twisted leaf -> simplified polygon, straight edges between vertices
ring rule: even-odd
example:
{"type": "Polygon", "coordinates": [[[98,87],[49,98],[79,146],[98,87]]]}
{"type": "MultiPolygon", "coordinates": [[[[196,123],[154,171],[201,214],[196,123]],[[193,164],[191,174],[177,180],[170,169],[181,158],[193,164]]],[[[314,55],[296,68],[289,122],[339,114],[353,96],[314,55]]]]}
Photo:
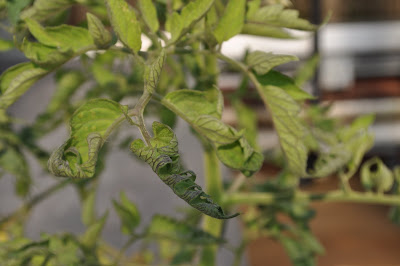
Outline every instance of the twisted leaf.
{"type": "Polygon", "coordinates": [[[238,214],[227,216],[219,205],[213,202],[210,196],[203,192],[201,187],[195,183],[196,175],[191,171],[183,171],[179,161],[178,142],[174,133],[168,126],[155,121],[153,124],[153,130],[154,136],[147,145],[140,139],[133,141],[131,145],[131,150],[141,159],[150,165],[159,178],[172,189],[174,193],[193,207],[210,216],[219,219],[228,219],[237,216],[238,214]]]}
{"type": "Polygon", "coordinates": [[[48,162],[48,167],[50,172],[57,176],[85,178],[94,176],[95,171],[95,167],[100,149],[113,128],[122,121],[127,110],[127,106],[122,106],[115,102],[105,99],[95,99],[89,101],[76,110],[72,117],[70,122],[71,130],[71,136],[63,145],[53,152],[48,162]]]}

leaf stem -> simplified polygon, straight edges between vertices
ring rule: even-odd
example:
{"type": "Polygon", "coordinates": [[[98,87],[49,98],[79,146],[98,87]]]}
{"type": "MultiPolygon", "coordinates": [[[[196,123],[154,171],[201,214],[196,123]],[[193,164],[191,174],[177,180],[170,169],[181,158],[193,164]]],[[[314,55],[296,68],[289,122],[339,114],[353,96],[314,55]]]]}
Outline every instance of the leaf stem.
{"type": "Polygon", "coordinates": [[[379,194],[371,192],[346,192],[342,190],[335,190],[327,193],[317,193],[297,192],[293,195],[281,195],[273,193],[261,193],[257,192],[245,193],[234,193],[226,195],[222,199],[223,205],[246,204],[261,204],[265,205],[272,204],[278,201],[280,201],[286,198],[295,201],[312,201],[335,202],[351,202],[372,204],[395,205],[400,205],[400,196],[394,195],[379,194]]]}
{"type": "MultiPolygon", "coordinates": [[[[223,194],[222,180],[219,162],[216,153],[212,147],[205,147],[204,156],[205,180],[205,185],[207,193],[214,199],[219,202],[223,194]]],[[[221,235],[223,223],[223,220],[216,219],[209,216],[204,216],[203,225],[203,230],[217,237],[221,235]]],[[[215,265],[217,249],[217,245],[204,246],[200,261],[200,265],[215,265]]]]}

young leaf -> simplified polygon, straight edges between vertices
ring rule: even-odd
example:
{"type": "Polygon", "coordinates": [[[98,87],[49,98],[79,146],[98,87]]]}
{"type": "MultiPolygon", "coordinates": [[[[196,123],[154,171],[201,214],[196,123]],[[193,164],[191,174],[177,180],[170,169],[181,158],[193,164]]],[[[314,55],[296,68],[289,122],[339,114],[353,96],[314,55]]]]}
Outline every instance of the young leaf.
{"type": "Polygon", "coordinates": [[[259,75],[263,75],[270,71],[272,68],[282,64],[284,64],[291,61],[296,61],[299,59],[295,56],[287,55],[278,55],[270,53],[266,53],[261,51],[254,51],[256,52],[251,52],[247,57],[246,61],[249,67],[255,70],[255,72],[259,75]]]}
{"type": "Polygon", "coordinates": [[[155,90],[158,83],[158,82],[165,59],[166,55],[165,50],[163,49],[160,54],[158,58],[150,65],[146,65],[144,76],[144,89],[150,93],[152,94],[155,90]]]}
{"type": "Polygon", "coordinates": [[[238,0],[234,1],[228,1],[226,8],[222,17],[218,23],[213,33],[218,42],[221,43],[240,33],[242,29],[244,23],[245,15],[245,8],[246,0],[238,0]]]}
{"type": "Polygon", "coordinates": [[[85,246],[89,248],[91,248],[95,246],[97,242],[101,235],[103,228],[108,216],[108,213],[105,213],[102,218],[101,218],[90,226],[86,231],[82,237],[81,239],[81,243],[85,246]]]}
{"type": "Polygon", "coordinates": [[[305,174],[308,150],[305,144],[305,140],[309,135],[308,131],[299,119],[298,115],[300,111],[300,107],[293,98],[292,98],[281,88],[273,86],[262,86],[261,97],[271,113],[274,125],[279,137],[280,143],[283,151],[287,159],[289,168],[293,174],[300,176],[306,175],[305,174]]]}
{"type": "Polygon", "coordinates": [[[120,202],[113,200],[114,209],[115,209],[117,213],[121,220],[121,229],[122,233],[129,235],[131,235],[140,223],[140,215],[136,207],[127,197],[124,192],[121,192],[120,197],[120,202]]]}
{"type": "Polygon", "coordinates": [[[152,2],[152,0],[139,0],[138,2],[141,13],[146,24],[150,29],[153,33],[157,32],[159,28],[159,24],[157,16],[157,14],[155,6],[152,2]]]}
{"type": "Polygon", "coordinates": [[[137,20],[134,12],[132,8],[123,0],[105,0],[106,2],[108,12],[112,26],[114,30],[123,44],[136,53],[140,50],[141,46],[141,32],[140,25],[137,20]]]}
{"type": "Polygon", "coordinates": [[[196,175],[191,171],[183,171],[179,160],[178,143],[174,132],[168,126],[155,121],[153,124],[153,130],[154,136],[147,145],[140,139],[133,141],[131,145],[131,150],[141,159],[148,163],[163,182],[171,188],[175,194],[185,201],[190,205],[205,214],[218,219],[228,219],[237,216],[238,214],[227,216],[219,205],[213,202],[210,196],[203,192],[202,188],[195,183],[196,175]]]}
{"type": "Polygon", "coordinates": [[[53,152],[48,162],[48,170],[56,176],[69,177],[88,178],[93,176],[95,172],[95,168],[99,151],[113,128],[122,121],[127,111],[127,106],[123,106],[113,101],[105,99],[95,99],[87,102],[77,109],[73,115],[70,122],[71,130],[71,136],[63,145],[53,152]]]}
{"type": "Polygon", "coordinates": [[[252,14],[247,13],[247,23],[268,25],[271,26],[282,27],[301,30],[309,31],[313,31],[317,29],[317,26],[312,24],[306,20],[299,18],[299,12],[296,10],[288,9],[284,9],[284,5],[277,4],[275,5],[268,5],[258,9],[256,12],[252,11],[251,10],[252,14]]]}
{"type": "Polygon", "coordinates": [[[6,70],[0,77],[0,89],[1,93],[0,98],[0,109],[6,109],[12,104],[22,95],[28,90],[31,85],[48,73],[48,70],[37,66],[30,62],[15,65],[6,70]]]}
{"type": "Polygon", "coordinates": [[[215,146],[218,156],[223,163],[232,168],[242,171],[246,176],[250,176],[260,168],[263,160],[262,155],[253,150],[241,133],[237,132],[236,130],[220,121],[222,113],[223,103],[222,93],[215,87],[205,91],[181,90],[172,92],[166,95],[162,101],[165,106],[185,120],[200,134],[208,139],[215,146]]]}
{"type": "Polygon", "coordinates": [[[269,85],[275,86],[281,88],[295,100],[300,101],[302,101],[310,99],[314,99],[314,97],[303,90],[297,86],[293,80],[289,77],[277,71],[271,70],[269,72],[263,75],[257,75],[257,78],[258,82],[264,86],[269,85]]]}
{"type": "Polygon", "coordinates": [[[390,190],[394,182],[394,178],[393,174],[381,160],[380,158],[374,157],[363,164],[361,168],[361,180],[363,185],[365,189],[369,190],[376,189],[378,193],[382,193],[390,190]]]}
{"type": "Polygon", "coordinates": [[[87,13],[88,29],[90,34],[94,41],[94,42],[98,48],[104,49],[111,45],[111,35],[108,30],[104,27],[103,23],[94,15],[89,13],[87,13]]]}
{"type": "Polygon", "coordinates": [[[169,217],[159,215],[155,215],[152,220],[146,231],[148,238],[162,238],[186,244],[197,245],[205,245],[223,243],[224,241],[223,239],[217,238],[210,234],[195,227],[186,224],[182,222],[169,217]]]}
{"type": "Polygon", "coordinates": [[[179,14],[175,12],[167,19],[166,24],[166,28],[171,34],[171,38],[168,42],[172,43],[179,39],[180,36],[184,33],[199,20],[204,16],[211,7],[215,0],[196,0],[192,1],[182,9],[181,13],[179,14]]]}

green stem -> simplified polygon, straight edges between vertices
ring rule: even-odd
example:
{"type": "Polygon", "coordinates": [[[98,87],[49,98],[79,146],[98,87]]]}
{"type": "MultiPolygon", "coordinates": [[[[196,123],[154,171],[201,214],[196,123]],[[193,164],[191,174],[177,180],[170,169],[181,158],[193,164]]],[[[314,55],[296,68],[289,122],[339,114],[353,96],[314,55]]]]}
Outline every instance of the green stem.
{"type": "Polygon", "coordinates": [[[30,201],[25,204],[13,213],[5,217],[0,220],[0,226],[10,221],[18,218],[25,215],[27,213],[35,206],[54,193],[72,182],[71,181],[70,179],[65,179],[63,181],[53,185],[37,195],[36,195],[30,199],[30,201]]]}
{"type": "Polygon", "coordinates": [[[223,205],[246,204],[261,204],[265,205],[272,204],[283,199],[290,199],[294,201],[312,201],[335,202],[351,202],[373,204],[396,205],[400,205],[400,196],[380,194],[369,192],[347,192],[340,190],[337,190],[326,193],[320,193],[320,194],[301,192],[297,192],[293,195],[289,196],[282,196],[272,193],[259,193],[255,192],[247,193],[235,193],[227,195],[222,199],[223,205]]]}
{"type": "MultiPolygon", "coordinates": [[[[219,162],[215,151],[210,147],[206,147],[204,154],[205,180],[205,185],[207,193],[217,202],[219,202],[223,194],[222,180],[219,162]]],[[[217,237],[221,236],[223,221],[218,219],[213,218],[209,216],[204,216],[203,225],[203,230],[217,237]]],[[[203,248],[203,250],[200,261],[200,265],[206,265],[208,266],[215,265],[217,250],[217,245],[210,245],[203,248]]]]}

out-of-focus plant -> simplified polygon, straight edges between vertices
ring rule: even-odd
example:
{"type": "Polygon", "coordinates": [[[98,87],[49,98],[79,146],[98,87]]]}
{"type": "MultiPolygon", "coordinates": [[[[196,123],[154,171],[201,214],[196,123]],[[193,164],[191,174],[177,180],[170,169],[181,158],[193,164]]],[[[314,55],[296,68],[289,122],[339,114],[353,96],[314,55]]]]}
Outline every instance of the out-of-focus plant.
{"type": "Polygon", "coordinates": [[[15,191],[25,202],[19,209],[0,220],[0,260],[2,265],[129,265],[163,263],[174,265],[187,264],[214,265],[218,248],[223,246],[234,252],[237,265],[248,242],[261,235],[272,237],[284,246],[294,265],[314,265],[316,256],[324,250],[310,230],[309,222],[314,216],[310,201],[350,201],[394,205],[390,216],[399,223],[399,171],[392,172],[378,159],[369,160],[361,167],[361,178],[367,192],[354,192],[348,182],[359,168],[363,157],[373,144],[373,136],[367,131],[373,120],[373,116],[363,116],[347,126],[326,116],[327,108],[307,104],[313,97],[300,88],[311,76],[319,58],[313,56],[293,79],[275,70],[276,66],[298,60],[296,56],[253,51],[248,53],[243,60],[235,60],[221,53],[222,43],[239,34],[249,34],[274,38],[294,39],[289,29],[314,32],[318,27],[301,18],[296,10],[286,8],[288,1],[234,0],[138,0],[133,7],[124,0],[93,1],[89,0],[0,0],[1,29],[9,34],[9,39],[0,40],[0,50],[20,49],[29,61],[9,67],[0,77],[0,169],[15,176],[15,191]],[[118,200],[112,202],[121,222],[121,232],[131,237],[122,250],[116,250],[101,239],[101,233],[108,215],[99,216],[95,211],[98,184],[109,147],[116,144],[113,135],[123,123],[132,127],[129,131],[142,133],[140,138],[135,135],[119,144],[150,166],[155,173],[172,191],[192,208],[184,221],[156,214],[144,230],[139,230],[140,212],[122,191],[118,200]],[[26,238],[23,233],[23,226],[35,206],[66,186],[75,186],[82,203],[82,222],[88,227],[84,235],[44,235],[37,241],[26,238]],[[57,85],[49,104],[33,123],[21,128],[12,126],[17,121],[6,112],[33,84],[50,73],[54,74],[57,85]],[[202,144],[205,156],[205,189],[196,184],[196,174],[183,166],[178,147],[178,139],[173,130],[177,116],[186,121],[202,144]],[[280,149],[273,152],[263,151],[258,144],[257,113],[243,100],[246,95],[255,95],[264,102],[279,137],[280,149]],[[237,113],[238,125],[235,129],[221,120],[224,104],[224,97],[217,85],[218,76],[228,68],[236,70],[243,80],[235,92],[227,96],[237,113]],[[29,151],[59,182],[36,195],[30,195],[32,182],[25,155],[29,151]],[[341,188],[325,193],[306,193],[300,189],[300,178],[322,178],[336,174],[340,178],[341,188]],[[245,225],[242,244],[235,248],[224,240],[223,226],[227,219],[243,219],[245,225]],[[53,152],[37,142],[64,123],[70,124],[70,136],[53,152]],[[274,178],[256,185],[246,180],[259,170],[265,160],[271,160],[280,166],[281,172],[274,178]],[[228,186],[223,185],[219,162],[243,174],[228,186]],[[66,25],[73,5],[88,11],[86,18],[78,26],[66,25]],[[134,254],[126,254],[125,250],[138,240],[143,240],[143,248],[134,254]],[[146,127],[145,118],[148,113],[159,117],[150,130],[146,127]],[[82,65],[72,68],[64,65],[76,57],[82,65]],[[239,205],[247,205],[246,211],[237,217],[235,210],[239,205]],[[148,246],[153,242],[158,244],[159,252],[154,254],[148,246]],[[152,43],[145,50],[142,46],[143,38],[152,43]],[[291,219],[291,223],[278,218],[282,213],[291,219]]]}

